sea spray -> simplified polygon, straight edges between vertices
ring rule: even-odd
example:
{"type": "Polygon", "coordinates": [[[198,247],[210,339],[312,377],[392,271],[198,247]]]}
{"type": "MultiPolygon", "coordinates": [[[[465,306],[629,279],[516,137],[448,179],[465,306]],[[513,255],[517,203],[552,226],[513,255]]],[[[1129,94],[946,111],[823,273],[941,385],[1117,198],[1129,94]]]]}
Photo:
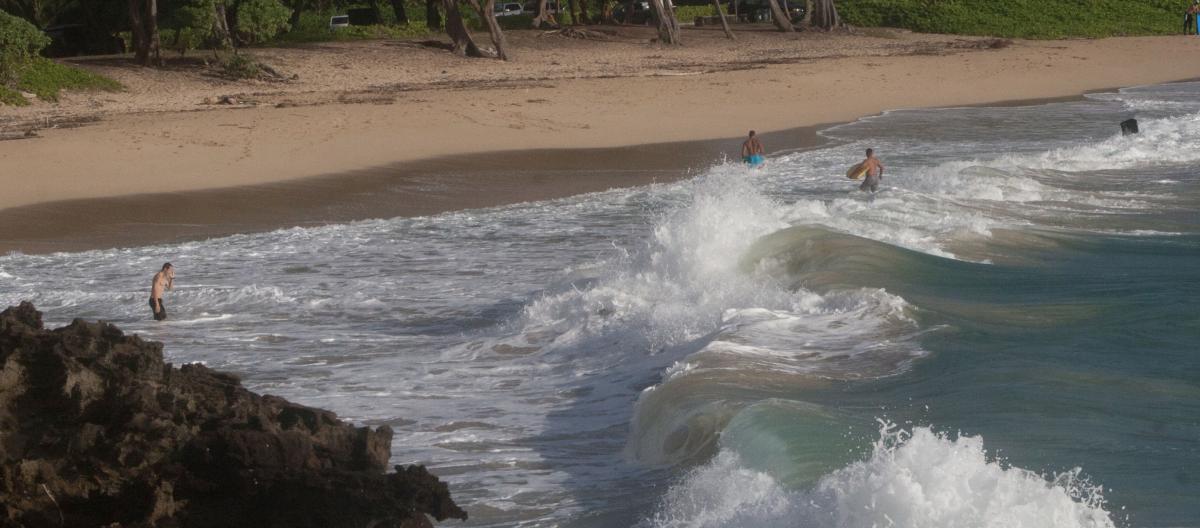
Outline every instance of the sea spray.
{"type": "Polygon", "coordinates": [[[1047,478],[1027,470],[1006,465],[987,455],[981,437],[962,435],[954,437],[923,426],[905,430],[884,421],[868,457],[830,473],[809,489],[792,489],[781,484],[770,472],[745,468],[737,451],[725,450],[707,464],[685,475],[666,495],[657,513],[644,524],[656,528],[755,528],[778,527],[825,528],[863,528],[897,526],[945,527],[1110,528],[1115,526],[1100,489],[1081,477],[1078,469],[1047,478]]]}

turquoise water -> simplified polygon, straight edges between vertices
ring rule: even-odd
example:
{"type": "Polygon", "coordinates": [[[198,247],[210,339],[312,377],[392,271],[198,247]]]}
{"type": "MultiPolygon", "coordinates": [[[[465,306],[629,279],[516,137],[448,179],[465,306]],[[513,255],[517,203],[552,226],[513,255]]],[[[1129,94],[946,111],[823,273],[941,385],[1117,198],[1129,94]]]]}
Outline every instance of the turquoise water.
{"type": "Polygon", "coordinates": [[[117,250],[0,257],[0,302],[33,299],[52,325],[78,317],[105,319],[164,344],[168,359],[238,372],[250,388],[336,411],[350,421],[394,427],[393,463],[427,463],[471,515],[470,526],[821,527],[924,526],[1200,526],[1200,110],[1200,83],[1182,83],[1091,95],[1082,100],[1030,106],[896,111],[825,130],[828,145],[794,152],[775,144],[763,169],[719,162],[684,182],[420,218],[395,218],[117,250]],[[167,296],[170,322],[149,322],[144,300],[149,276],[166,259],[178,266],[178,288],[167,296]],[[880,193],[861,193],[842,174],[871,146],[887,166],[880,193]],[[1141,134],[1121,137],[1117,122],[1139,118],[1141,134]]]}

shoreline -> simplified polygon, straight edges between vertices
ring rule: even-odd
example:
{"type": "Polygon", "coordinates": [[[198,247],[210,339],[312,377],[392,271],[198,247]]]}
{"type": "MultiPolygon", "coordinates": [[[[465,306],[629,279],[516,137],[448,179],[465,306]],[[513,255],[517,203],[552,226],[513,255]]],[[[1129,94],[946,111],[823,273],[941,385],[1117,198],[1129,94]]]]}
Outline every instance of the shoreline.
{"type": "MultiPolygon", "coordinates": [[[[419,89],[387,92],[360,85],[355,94],[385,94],[387,101],[338,97],[351,102],[114,114],[84,127],[48,131],[30,140],[0,141],[0,157],[10,169],[0,176],[0,252],[39,253],[120,247],[385,217],[413,216],[547,199],[676,179],[724,154],[734,156],[746,129],[757,128],[772,153],[817,144],[817,130],[894,109],[1045,104],[1112,88],[1200,79],[1200,43],[1186,37],[1128,37],[1090,41],[1020,41],[1001,49],[960,49],[944,36],[902,35],[901,51],[885,41],[880,55],[836,56],[740,68],[745,55],[740,49],[726,63],[695,72],[603,77],[560,78],[526,84],[438,89],[438,80],[419,89]],[[927,37],[951,50],[926,56],[927,37]],[[1167,50],[1181,56],[1167,65],[1155,59],[1167,50]]],[[[762,49],[783,44],[822,53],[852,44],[878,46],[878,38],[838,36],[825,38],[754,35],[762,49]]],[[[687,50],[619,45],[656,61],[692,59],[730,45],[716,40],[687,50]]],[[[496,62],[447,59],[470,74],[495,77],[496,62]]],[[[563,58],[513,65],[525,76],[563,58]]],[[[563,56],[590,57],[591,48],[579,48],[563,56]]],[[[94,100],[69,101],[67,108],[87,108],[94,100]]]]}
{"type": "MultiPolygon", "coordinates": [[[[0,256],[14,251],[26,254],[80,251],[182,242],[295,227],[309,227],[381,218],[413,217],[555,199],[608,190],[679,181],[717,162],[732,140],[702,140],[608,148],[517,150],[450,156],[406,162],[352,172],[239,187],[81,199],[36,204],[0,210],[0,256]],[[88,223],[75,222],[76,217],[88,218],[88,223]]],[[[761,134],[767,143],[787,145],[776,153],[818,148],[831,142],[817,133],[838,123],[829,123],[761,134]]]]}

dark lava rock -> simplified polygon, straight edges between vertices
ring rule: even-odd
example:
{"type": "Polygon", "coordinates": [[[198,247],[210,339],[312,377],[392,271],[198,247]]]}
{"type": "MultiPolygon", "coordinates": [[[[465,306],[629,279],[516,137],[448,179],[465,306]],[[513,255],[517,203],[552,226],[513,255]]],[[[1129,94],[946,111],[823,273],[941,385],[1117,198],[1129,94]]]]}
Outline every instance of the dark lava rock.
{"type": "Polygon", "coordinates": [[[39,312],[27,301],[0,314],[0,527],[203,527],[374,528],[431,526],[426,514],[439,520],[468,517],[450,498],[447,487],[422,466],[395,467],[395,473],[385,474],[393,433],[389,427],[354,427],[341,421],[333,413],[246,391],[237,377],[192,364],[177,369],[162,361],[162,344],[124,335],[115,325],[78,320],[58,330],[44,330],[39,312]]]}

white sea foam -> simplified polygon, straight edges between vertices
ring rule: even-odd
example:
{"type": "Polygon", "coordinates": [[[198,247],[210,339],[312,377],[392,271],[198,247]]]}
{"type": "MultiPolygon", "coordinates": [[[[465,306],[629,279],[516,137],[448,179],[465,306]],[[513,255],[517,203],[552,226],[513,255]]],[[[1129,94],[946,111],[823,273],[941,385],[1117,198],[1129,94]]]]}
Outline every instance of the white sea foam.
{"type": "Polygon", "coordinates": [[[803,528],[944,527],[1106,528],[1115,526],[1099,487],[1080,477],[1079,468],[1050,478],[991,459],[985,450],[982,437],[941,435],[926,427],[915,427],[910,433],[885,424],[868,457],[822,477],[815,486],[805,489],[789,489],[768,472],[745,468],[736,451],[725,449],[709,463],[689,473],[667,493],[656,515],[644,524],[658,528],[752,528],[775,527],[803,528]]]}

